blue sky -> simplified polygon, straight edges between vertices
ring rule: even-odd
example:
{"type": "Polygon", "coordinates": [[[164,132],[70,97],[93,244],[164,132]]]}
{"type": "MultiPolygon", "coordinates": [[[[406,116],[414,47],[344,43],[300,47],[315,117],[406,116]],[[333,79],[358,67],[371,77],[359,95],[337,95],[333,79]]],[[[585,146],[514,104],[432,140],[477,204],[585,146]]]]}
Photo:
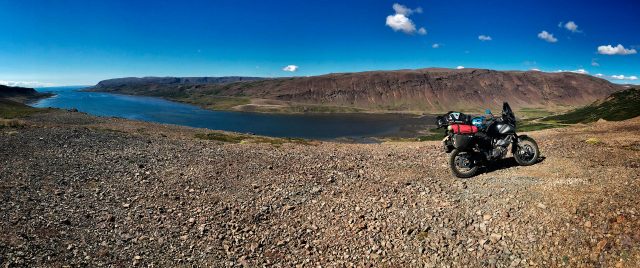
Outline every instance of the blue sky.
{"type": "Polygon", "coordinates": [[[0,0],[0,83],[31,85],[90,85],[104,79],[128,76],[224,76],[231,75],[275,77],[316,75],[325,73],[436,67],[454,68],[458,67],[506,70],[578,71],[603,77],[618,83],[639,83],[640,71],[640,1],[372,1],[256,1],[234,0],[208,1],[148,1],[0,0]]]}

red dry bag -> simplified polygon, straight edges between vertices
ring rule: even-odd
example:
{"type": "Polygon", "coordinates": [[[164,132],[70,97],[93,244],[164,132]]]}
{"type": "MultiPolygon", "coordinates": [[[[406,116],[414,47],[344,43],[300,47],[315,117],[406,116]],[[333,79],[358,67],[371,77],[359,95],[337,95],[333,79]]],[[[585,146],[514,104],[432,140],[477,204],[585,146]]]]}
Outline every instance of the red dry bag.
{"type": "Polygon", "coordinates": [[[473,134],[478,132],[478,130],[476,126],[470,125],[456,124],[454,124],[449,127],[451,127],[451,131],[455,134],[473,134]]]}

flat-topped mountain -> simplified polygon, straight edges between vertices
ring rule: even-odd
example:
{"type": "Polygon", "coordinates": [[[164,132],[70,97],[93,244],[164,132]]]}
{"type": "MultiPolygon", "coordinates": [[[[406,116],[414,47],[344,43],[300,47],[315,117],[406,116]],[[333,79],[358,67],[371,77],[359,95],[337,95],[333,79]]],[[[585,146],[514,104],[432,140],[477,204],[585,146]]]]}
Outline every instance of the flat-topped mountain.
{"type": "Polygon", "coordinates": [[[53,94],[45,93],[41,93],[32,88],[7,86],[5,85],[0,85],[0,98],[8,99],[19,102],[23,102],[51,96],[53,94]]]}
{"type": "Polygon", "coordinates": [[[140,78],[136,77],[118,78],[100,81],[94,88],[98,89],[105,88],[103,89],[121,88],[137,86],[162,85],[199,85],[222,84],[237,82],[252,81],[261,80],[265,78],[253,77],[230,76],[226,77],[144,77],[140,78]]]}
{"type": "Polygon", "coordinates": [[[350,73],[339,73],[307,77],[272,78],[268,79],[236,77],[232,79],[227,77],[209,78],[208,82],[198,82],[200,78],[162,78],[171,81],[186,81],[173,83],[143,82],[146,78],[133,79],[129,78],[102,81],[90,90],[165,97],[176,100],[201,104],[197,100],[202,98],[223,97],[245,98],[253,103],[241,103],[233,108],[240,108],[256,104],[255,99],[276,101],[268,105],[313,105],[347,107],[372,111],[411,111],[438,112],[452,110],[475,110],[500,106],[503,101],[508,101],[514,108],[535,107],[555,108],[571,106],[575,107],[589,104],[596,100],[604,98],[623,88],[606,80],[588,75],[567,72],[553,73],[534,71],[500,71],[481,69],[460,69],[429,68],[413,70],[377,71],[350,73]]]}
{"type": "Polygon", "coordinates": [[[7,97],[22,96],[26,96],[37,95],[38,93],[35,89],[31,88],[19,87],[15,87],[3,85],[0,85],[0,97],[4,98],[7,97]]]}

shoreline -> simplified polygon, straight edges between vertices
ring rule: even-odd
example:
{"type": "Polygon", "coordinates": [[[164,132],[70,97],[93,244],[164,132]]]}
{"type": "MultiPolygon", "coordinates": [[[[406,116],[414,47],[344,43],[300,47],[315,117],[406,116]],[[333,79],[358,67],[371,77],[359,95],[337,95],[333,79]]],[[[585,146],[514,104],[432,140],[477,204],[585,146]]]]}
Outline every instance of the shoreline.
{"type": "MultiPolygon", "coordinates": [[[[274,120],[274,127],[283,127],[281,131],[277,131],[265,129],[260,130],[256,129],[236,130],[225,125],[209,126],[202,126],[197,120],[192,122],[183,122],[175,119],[166,121],[161,118],[146,118],[146,112],[142,112],[137,120],[207,128],[214,130],[218,129],[243,133],[253,133],[277,137],[290,137],[288,136],[325,140],[346,140],[370,142],[371,138],[381,141],[390,139],[395,140],[410,138],[416,138],[428,134],[428,130],[435,127],[435,115],[419,115],[395,113],[275,113],[262,113],[231,110],[233,111],[212,111],[216,112],[224,112],[250,115],[251,120],[262,120],[260,115],[265,115],[270,120],[274,120]],[[359,122],[358,130],[352,135],[353,131],[346,129],[337,129],[336,137],[308,137],[303,132],[300,137],[294,134],[288,135],[268,134],[264,133],[278,133],[290,128],[284,123],[289,117],[296,122],[301,120],[306,121],[306,119],[321,122],[337,120],[335,124],[328,123],[327,126],[341,126],[339,122],[345,121],[359,122]],[[372,125],[373,129],[366,130],[367,123],[372,125]],[[344,132],[345,136],[340,136],[340,132],[344,132]],[[376,123],[379,119],[380,123],[376,123]]],[[[201,109],[199,106],[188,103],[179,102],[169,99],[156,97],[132,95],[104,92],[100,93],[118,96],[135,97],[163,100],[176,103],[180,103],[201,109]]],[[[91,110],[87,110],[74,106],[72,102],[67,105],[50,105],[67,109],[78,108],[82,111],[91,113],[91,110]]],[[[103,114],[99,116],[112,116],[126,118],[133,115],[128,113],[122,115],[114,114],[103,114]]],[[[229,118],[234,118],[241,115],[235,115],[229,118]]],[[[204,116],[201,120],[205,120],[208,116],[204,116]]],[[[326,135],[332,136],[329,131],[326,135]]],[[[73,96],[70,100],[76,99],[73,96]]],[[[244,116],[238,119],[243,120],[244,116]]],[[[297,127],[293,127],[294,132],[297,127]]]]}
{"type": "MultiPolygon", "coordinates": [[[[213,111],[240,112],[266,114],[285,115],[289,114],[294,115],[320,115],[327,114],[331,115],[340,114],[360,114],[383,115],[392,114],[390,115],[425,116],[436,116],[447,112],[432,112],[416,110],[372,110],[346,106],[336,106],[316,104],[296,103],[270,99],[248,98],[251,101],[261,101],[286,103],[294,106],[284,106],[282,110],[276,110],[258,108],[254,110],[234,109],[235,106],[222,109],[218,109],[198,102],[173,97],[138,94],[132,94],[110,91],[100,91],[89,87],[84,89],[79,89],[76,91],[87,92],[96,92],[120,95],[158,98],[170,101],[192,105],[196,106],[200,108],[213,111]],[[287,108],[299,108],[301,109],[308,108],[312,111],[307,111],[287,110],[287,108]]],[[[244,98],[246,97],[218,96],[206,96],[213,99],[244,98]]],[[[481,111],[461,111],[467,113],[478,113],[481,111]]],[[[238,105],[239,106],[253,105],[250,103],[238,105]]]]}

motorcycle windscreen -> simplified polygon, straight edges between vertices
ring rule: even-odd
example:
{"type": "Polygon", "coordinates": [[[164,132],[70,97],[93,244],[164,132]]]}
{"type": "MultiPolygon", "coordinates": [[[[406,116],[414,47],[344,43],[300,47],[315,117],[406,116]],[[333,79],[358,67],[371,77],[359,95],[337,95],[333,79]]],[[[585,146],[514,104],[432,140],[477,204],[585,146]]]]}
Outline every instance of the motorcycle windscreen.
{"type": "Polygon", "coordinates": [[[504,102],[503,105],[502,115],[502,119],[506,122],[514,125],[515,127],[516,120],[515,115],[507,102],[504,102]]]}

